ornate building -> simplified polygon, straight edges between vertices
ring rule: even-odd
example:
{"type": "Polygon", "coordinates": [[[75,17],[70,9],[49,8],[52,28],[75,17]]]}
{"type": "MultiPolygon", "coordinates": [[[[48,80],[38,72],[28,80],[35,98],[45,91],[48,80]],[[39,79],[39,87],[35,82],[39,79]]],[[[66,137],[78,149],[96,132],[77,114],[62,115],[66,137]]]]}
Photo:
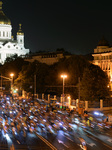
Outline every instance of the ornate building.
{"type": "Polygon", "coordinates": [[[99,66],[104,72],[106,72],[110,80],[111,91],[112,89],[111,83],[112,81],[112,47],[110,47],[108,42],[104,37],[99,41],[98,45],[94,50],[94,54],[91,55],[94,57],[94,61],[93,62],[94,64],[99,66]]]}
{"type": "Polygon", "coordinates": [[[14,40],[12,34],[12,27],[11,22],[4,13],[2,9],[2,1],[0,1],[0,63],[2,63],[3,64],[6,58],[11,56],[15,54],[17,54],[19,56],[23,55],[21,56],[23,56],[27,54],[28,52],[29,54],[29,49],[25,49],[24,44],[24,34],[21,29],[21,23],[19,26],[19,31],[17,33],[17,40],[14,40]]]}

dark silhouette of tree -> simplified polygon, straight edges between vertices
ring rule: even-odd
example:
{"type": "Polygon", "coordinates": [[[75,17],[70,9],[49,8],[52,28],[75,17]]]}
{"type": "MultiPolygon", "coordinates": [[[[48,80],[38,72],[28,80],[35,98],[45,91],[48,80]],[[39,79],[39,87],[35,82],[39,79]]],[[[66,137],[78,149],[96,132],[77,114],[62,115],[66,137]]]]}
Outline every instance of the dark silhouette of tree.
{"type": "Polygon", "coordinates": [[[109,82],[107,75],[97,66],[92,64],[90,64],[88,68],[85,68],[83,75],[83,77],[81,83],[81,96],[83,100],[91,101],[96,100],[96,101],[102,99],[107,99],[105,98],[109,97],[109,90],[107,86],[109,82]]]}

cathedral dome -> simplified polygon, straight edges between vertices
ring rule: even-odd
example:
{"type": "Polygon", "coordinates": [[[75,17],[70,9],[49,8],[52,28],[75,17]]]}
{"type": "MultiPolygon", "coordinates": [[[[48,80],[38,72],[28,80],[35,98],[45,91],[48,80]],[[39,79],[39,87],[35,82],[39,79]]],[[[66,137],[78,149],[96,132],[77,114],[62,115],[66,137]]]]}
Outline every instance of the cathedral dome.
{"type": "Polygon", "coordinates": [[[2,4],[3,4],[1,0],[0,2],[0,24],[4,24],[11,25],[11,22],[7,17],[2,10],[2,4]]]}
{"type": "Polygon", "coordinates": [[[98,43],[98,46],[109,46],[109,44],[107,40],[103,37],[102,38],[98,43]]]}

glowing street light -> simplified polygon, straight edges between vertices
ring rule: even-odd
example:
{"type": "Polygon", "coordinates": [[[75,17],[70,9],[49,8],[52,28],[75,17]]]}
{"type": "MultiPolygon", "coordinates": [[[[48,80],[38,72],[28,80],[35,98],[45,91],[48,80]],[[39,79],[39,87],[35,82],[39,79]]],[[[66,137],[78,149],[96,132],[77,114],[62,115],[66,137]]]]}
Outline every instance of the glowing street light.
{"type": "Polygon", "coordinates": [[[13,80],[14,74],[12,73],[10,74],[11,78],[11,90],[13,94],[13,80]]]}
{"type": "Polygon", "coordinates": [[[63,78],[63,99],[62,104],[63,106],[64,96],[64,90],[65,80],[67,77],[68,76],[64,74],[60,76],[62,77],[60,78],[63,78]]]}

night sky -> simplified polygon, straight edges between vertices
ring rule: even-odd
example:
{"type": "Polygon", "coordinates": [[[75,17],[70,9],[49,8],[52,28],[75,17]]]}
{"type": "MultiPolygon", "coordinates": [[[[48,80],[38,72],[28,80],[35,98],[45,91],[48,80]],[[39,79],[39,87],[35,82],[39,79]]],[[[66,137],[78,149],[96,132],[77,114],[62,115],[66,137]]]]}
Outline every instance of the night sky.
{"type": "Polygon", "coordinates": [[[63,48],[68,51],[74,54],[84,54],[93,53],[94,49],[97,46],[98,42],[103,36],[109,41],[110,45],[112,45],[112,2],[108,0],[104,2],[101,0],[45,0],[31,0],[33,1],[27,0],[3,0],[3,10],[6,15],[11,21],[13,29],[13,34],[16,39],[16,33],[18,30],[18,24],[21,23],[22,25],[22,29],[25,34],[25,48],[30,48],[31,52],[42,51],[54,51],[58,48],[63,48]]]}

